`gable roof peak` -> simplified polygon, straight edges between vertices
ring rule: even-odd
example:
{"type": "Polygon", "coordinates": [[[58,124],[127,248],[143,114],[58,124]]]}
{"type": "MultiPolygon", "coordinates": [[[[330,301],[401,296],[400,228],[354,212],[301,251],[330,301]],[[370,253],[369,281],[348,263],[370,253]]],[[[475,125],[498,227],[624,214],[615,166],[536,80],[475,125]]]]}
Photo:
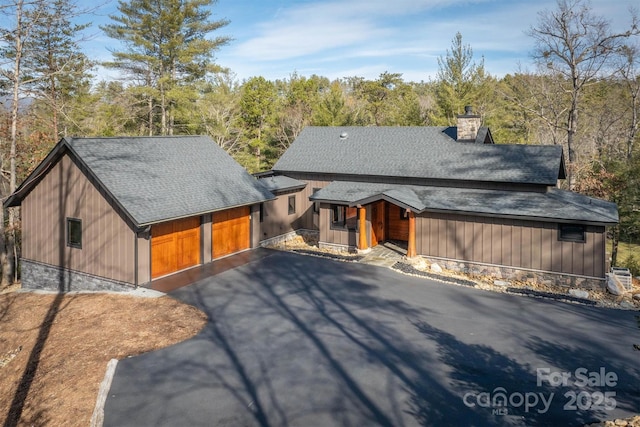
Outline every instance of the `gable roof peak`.
{"type": "Polygon", "coordinates": [[[87,172],[98,187],[102,187],[124,211],[136,226],[141,226],[187,216],[192,216],[238,206],[248,205],[272,199],[273,195],[209,137],[205,136],[147,136],[143,137],[99,137],[63,138],[47,157],[21,185],[5,204],[11,206],[20,204],[22,200],[56,162],[68,152],[87,172]]]}

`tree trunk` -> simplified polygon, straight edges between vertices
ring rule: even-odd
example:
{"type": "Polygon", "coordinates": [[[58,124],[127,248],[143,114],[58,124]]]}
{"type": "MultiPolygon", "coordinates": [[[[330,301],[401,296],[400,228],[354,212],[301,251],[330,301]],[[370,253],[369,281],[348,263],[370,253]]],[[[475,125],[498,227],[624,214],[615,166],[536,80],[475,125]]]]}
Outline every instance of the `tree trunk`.
{"type": "Polygon", "coordinates": [[[153,125],[154,121],[153,108],[153,97],[149,95],[148,102],[148,108],[149,112],[148,123],[148,134],[149,136],[153,136],[153,125]]]}
{"type": "Polygon", "coordinates": [[[627,140],[627,160],[631,161],[633,157],[633,151],[636,135],[638,131],[638,91],[632,91],[631,116],[631,123],[629,128],[629,132],[627,140]]]}
{"type": "MultiPolygon", "coordinates": [[[[13,90],[11,114],[10,149],[10,175],[9,190],[11,194],[15,191],[17,178],[16,169],[16,155],[19,102],[21,64],[23,49],[23,30],[22,26],[23,8],[23,0],[16,2],[16,13],[15,52],[14,67],[12,76],[13,90]]],[[[15,208],[10,208],[9,213],[8,228],[6,231],[6,245],[0,246],[0,259],[6,259],[6,269],[3,262],[3,272],[7,274],[6,280],[12,283],[14,275],[16,259],[14,258],[15,236],[15,230],[17,215],[15,208]]]]}
{"type": "Polygon", "coordinates": [[[7,258],[7,253],[5,241],[5,225],[4,227],[5,212],[4,208],[0,208],[0,263],[2,274],[0,281],[0,287],[3,288],[7,286],[11,283],[10,280],[13,276],[10,270],[10,265],[7,258]]]}
{"type": "Polygon", "coordinates": [[[158,86],[160,97],[160,110],[161,118],[160,116],[161,124],[161,135],[167,135],[167,106],[164,80],[166,76],[163,68],[161,67],[159,74],[159,79],[158,86]]]}
{"type": "Polygon", "coordinates": [[[612,245],[611,262],[611,266],[616,266],[617,264],[617,260],[619,241],[619,226],[617,225],[613,227],[612,232],[612,245]]]}
{"type": "Polygon", "coordinates": [[[51,95],[52,117],[52,139],[54,143],[58,142],[59,136],[59,132],[58,127],[59,127],[57,95],[57,90],[56,86],[55,79],[52,74],[52,76],[50,79],[51,90],[50,97],[51,95]]]}
{"type": "Polygon", "coordinates": [[[161,83],[160,90],[161,94],[160,97],[161,103],[160,101],[161,113],[161,135],[165,136],[166,134],[167,136],[167,111],[165,95],[164,90],[162,85],[161,83]]]}
{"type": "Polygon", "coordinates": [[[567,169],[569,190],[574,191],[576,184],[575,170],[576,156],[577,158],[574,146],[574,138],[577,132],[578,120],[578,94],[574,82],[574,92],[572,96],[571,106],[568,114],[567,129],[567,143],[568,165],[568,171],[567,169]]]}

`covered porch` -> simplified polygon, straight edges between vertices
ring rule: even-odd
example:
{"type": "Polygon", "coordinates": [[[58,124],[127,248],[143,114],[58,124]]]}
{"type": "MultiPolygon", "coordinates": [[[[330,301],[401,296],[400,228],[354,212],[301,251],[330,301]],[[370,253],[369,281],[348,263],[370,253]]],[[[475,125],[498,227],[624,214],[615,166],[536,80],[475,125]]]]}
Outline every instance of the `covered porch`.
{"type": "Polygon", "coordinates": [[[359,252],[366,252],[386,242],[395,242],[394,249],[402,248],[407,257],[417,257],[416,246],[416,217],[414,211],[384,200],[379,200],[372,203],[357,205],[358,223],[358,231],[357,248],[359,252]]]}
{"type": "Polygon", "coordinates": [[[309,199],[317,204],[319,213],[320,243],[327,246],[346,247],[364,254],[386,242],[394,242],[396,248],[402,248],[403,256],[410,257],[417,257],[416,238],[416,209],[403,201],[384,194],[379,184],[343,182],[335,181],[328,186],[315,192],[309,199]]]}

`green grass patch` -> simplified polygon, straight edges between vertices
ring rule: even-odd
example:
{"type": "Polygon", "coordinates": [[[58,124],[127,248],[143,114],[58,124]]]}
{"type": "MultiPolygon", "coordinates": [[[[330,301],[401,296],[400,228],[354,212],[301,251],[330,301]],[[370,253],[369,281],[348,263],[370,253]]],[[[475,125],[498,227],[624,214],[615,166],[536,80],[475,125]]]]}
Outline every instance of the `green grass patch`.
{"type": "MultiPolygon", "coordinates": [[[[640,275],[640,244],[629,243],[623,242],[619,242],[617,260],[616,266],[629,268],[634,276],[640,275]]],[[[607,246],[607,257],[611,257],[612,242],[608,239],[607,246]]]]}
{"type": "MultiPolygon", "coordinates": [[[[626,260],[628,257],[633,256],[636,260],[640,261],[640,244],[628,243],[623,242],[619,242],[618,249],[618,264],[626,260]]],[[[607,244],[607,255],[610,256],[612,248],[612,241],[608,239],[607,244]]]]}

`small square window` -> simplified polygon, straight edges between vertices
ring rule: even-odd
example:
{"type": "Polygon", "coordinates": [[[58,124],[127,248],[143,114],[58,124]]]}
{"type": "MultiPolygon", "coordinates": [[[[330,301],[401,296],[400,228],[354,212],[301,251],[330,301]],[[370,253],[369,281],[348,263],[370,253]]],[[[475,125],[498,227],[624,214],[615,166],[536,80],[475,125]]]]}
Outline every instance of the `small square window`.
{"type": "Polygon", "coordinates": [[[296,210],[296,203],[295,196],[289,196],[288,199],[288,215],[295,214],[296,210]]]}
{"type": "Polygon", "coordinates": [[[71,218],[67,218],[67,246],[82,249],[82,221],[79,219],[71,218]]]}
{"type": "Polygon", "coordinates": [[[558,238],[560,241],[575,242],[582,243],[586,242],[586,230],[585,226],[581,225],[569,224],[560,224],[558,228],[558,238]]]}

